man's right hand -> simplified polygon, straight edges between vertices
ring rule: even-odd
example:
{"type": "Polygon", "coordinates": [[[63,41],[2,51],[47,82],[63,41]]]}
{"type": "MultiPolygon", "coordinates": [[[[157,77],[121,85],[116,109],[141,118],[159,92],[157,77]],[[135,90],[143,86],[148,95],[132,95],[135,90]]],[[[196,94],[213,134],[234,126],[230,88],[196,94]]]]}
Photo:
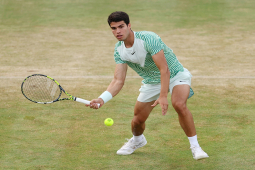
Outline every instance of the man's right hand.
{"type": "Polygon", "coordinates": [[[92,108],[93,109],[97,109],[101,108],[104,103],[104,101],[100,98],[96,99],[91,100],[89,105],[86,104],[86,106],[92,108]],[[100,104],[99,108],[98,105],[98,104],[100,104]]]}

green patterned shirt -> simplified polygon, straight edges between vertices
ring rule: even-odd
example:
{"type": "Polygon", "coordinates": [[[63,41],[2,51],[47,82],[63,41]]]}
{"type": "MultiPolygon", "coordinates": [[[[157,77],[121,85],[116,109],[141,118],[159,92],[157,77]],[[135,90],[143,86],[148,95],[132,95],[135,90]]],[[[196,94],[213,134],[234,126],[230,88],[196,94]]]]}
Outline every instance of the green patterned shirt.
{"type": "Polygon", "coordinates": [[[163,50],[171,74],[169,78],[173,78],[179,71],[183,71],[184,69],[180,62],[178,60],[173,52],[174,51],[164,44],[164,43],[158,35],[152,32],[144,31],[140,32],[134,32],[135,38],[133,46],[130,48],[126,48],[123,41],[119,41],[115,46],[114,57],[116,64],[122,64],[127,63],[129,67],[130,67],[140,75],[143,79],[143,84],[156,84],[161,83],[160,78],[160,72],[158,68],[151,57],[156,54],[160,51],[163,50]]]}

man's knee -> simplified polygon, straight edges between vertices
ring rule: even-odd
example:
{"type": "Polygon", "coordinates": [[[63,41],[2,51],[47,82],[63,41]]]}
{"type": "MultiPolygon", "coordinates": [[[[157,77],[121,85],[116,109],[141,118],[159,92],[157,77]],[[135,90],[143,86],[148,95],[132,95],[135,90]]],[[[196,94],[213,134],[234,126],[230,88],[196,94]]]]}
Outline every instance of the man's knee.
{"type": "Polygon", "coordinates": [[[154,101],[151,102],[145,103],[143,103],[137,102],[134,110],[134,116],[132,120],[132,123],[136,125],[144,124],[148,117],[150,113],[153,108],[153,107],[150,106],[152,105],[154,101]]]}
{"type": "Polygon", "coordinates": [[[135,115],[132,120],[132,123],[136,125],[140,125],[144,123],[145,123],[146,120],[147,119],[140,116],[135,115]]]}
{"type": "Polygon", "coordinates": [[[146,113],[145,115],[145,113],[138,109],[136,109],[134,113],[134,118],[133,116],[132,122],[137,125],[139,125],[145,123],[146,119],[148,118],[148,114],[146,113]]]}
{"type": "Polygon", "coordinates": [[[186,113],[187,107],[185,102],[179,101],[175,101],[177,102],[173,102],[172,104],[177,113],[183,115],[186,113]]]}

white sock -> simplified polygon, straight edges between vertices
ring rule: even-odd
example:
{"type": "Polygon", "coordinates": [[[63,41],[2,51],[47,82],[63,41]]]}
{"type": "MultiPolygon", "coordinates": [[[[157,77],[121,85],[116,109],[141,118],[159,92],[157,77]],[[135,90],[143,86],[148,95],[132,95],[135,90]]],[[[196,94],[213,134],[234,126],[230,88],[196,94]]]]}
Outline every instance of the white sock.
{"type": "Polygon", "coordinates": [[[191,147],[200,147],[200,146],[197,139],[197,135],[196,135],[192,137],[188,137],[190,144],[191,147]]]}
{"type": "Polygon", "coordinates": [[[143,134],[139,136],[135,136],[133,135],[134,142],[136,142],[136,143],[141,141],[143,139],[144,135],[143,134]]]}

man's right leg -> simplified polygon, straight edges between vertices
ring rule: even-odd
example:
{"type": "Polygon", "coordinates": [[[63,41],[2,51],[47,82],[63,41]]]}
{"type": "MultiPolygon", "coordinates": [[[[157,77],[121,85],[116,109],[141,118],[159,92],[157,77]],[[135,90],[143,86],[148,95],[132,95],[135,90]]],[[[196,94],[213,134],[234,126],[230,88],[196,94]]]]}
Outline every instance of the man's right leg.
{"type": "Polygon", "coordinates": [[[137,101],[134,110],[134,116],[131,123],[131,129],[134,136],[138,136],[142,135],[145,129],[145,122],[147,119],[149,115],[153,108],[151,105],[156,101],[148,102],[145,103],[137,101]]]}
{"type": "Polygon", "coordinates": [[[131,154],[137,149],[145,145],[146,145],[147,142],[144,136],[143,137],[143,133],[145,129],[145,122],[153,108],[151,105],[155,102],[154,101],[148,102],[141,102],[137,101],[134,110],[134,116],[131,123],[131,128],[133,135],[133,137],[126,143],[122,146],[122,148],[117,151],[117,154],[120,155],[127,155],[131,154]]]}

